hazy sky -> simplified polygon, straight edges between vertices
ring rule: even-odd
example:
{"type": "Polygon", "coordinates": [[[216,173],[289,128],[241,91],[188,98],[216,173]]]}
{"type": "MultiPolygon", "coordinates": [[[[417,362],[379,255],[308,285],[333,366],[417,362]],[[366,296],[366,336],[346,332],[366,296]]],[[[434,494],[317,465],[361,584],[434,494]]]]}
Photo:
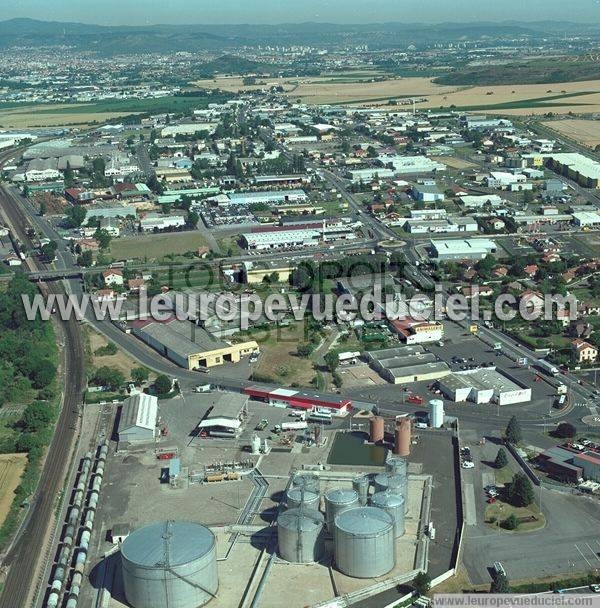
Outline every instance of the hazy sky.
{"type": "Polygon", "coordinates": [[[240,0],[0,0],[0,20],[18,17],[29,17],[45,20],[134,25],[164,23],[277,23],[311,21],[358,23],[394,21],[411,22],[535,20],[565,20],[585,22],[600,22],[600,0],[502,0],[240,0]]]}

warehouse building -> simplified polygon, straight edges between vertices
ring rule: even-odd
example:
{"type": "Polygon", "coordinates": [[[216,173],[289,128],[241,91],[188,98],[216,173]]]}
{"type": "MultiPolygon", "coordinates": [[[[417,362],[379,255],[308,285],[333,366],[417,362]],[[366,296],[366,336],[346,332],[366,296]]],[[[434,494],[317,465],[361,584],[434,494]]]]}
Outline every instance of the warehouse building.
{"type": "Polygon", "coordinates": [[[139,393],[127,399],[123,405],[118,427],[118,436],[120,442],[134,443],[154,440],[155,436],[158,416],[158,400],[156,396],[150,395],[143,393],[139,393]]]}
{"type": "Polygon", "coordinates": [[[220,365],[226,363],[238,363],[242,357],[259,352],[258,344],[254,341],[232,344],[213,338],[206,330],[187,321],[181,321],[172,316],[168,320],[161,322],[153,320],[139,320],[131,323],[131,329],[133,334],[162,355],[185,369],[192,370],[220,365]]]}
{"type": "Polygon", "coordinates": [[[413,219],[407,219],[403,227],[404,230],[412,234],[443,233],[477,232],[479,228],[476,220],[471,217],[449,217],[444,219],[425,219],[421,220],[413,219]]]}
{"type": "Polygon", "coordinates": [[[387,381],[393,384],[403,384],[424,381],[436,380],[447,376],[451,371],[447,364],[436,359],[435,355],[426,352],[422,346],[409,346],[398,348],[367,352],[365,354],[371,368],[387,381]]]}
{"type": "Polygon", "coordinates": [[[291,189],[289,190],[263,191],[232,193],[227,195],[228,201],[224,204],[243,205],[248,205],[260,203],[274,205],[286,203],[305,203],[308,199],[306,192],[301,189],[291,189]]]}
{"type": "Polygon", "coordinates": [[[389,156],[382,156],[379,160],[383,162],[386,166],[392,164],[394,174],[402,175],[413,174],[421,174],[445,171],[447,166],[424,155],[408,156],[391,155],[389,156]]]}
{"type": "Polygon", "coordinates": [[[427,203],[432,202],[442,202],[445,197],[444,193],[440,191],[436,185],[416,185],[412,187],[412,193],[415,200],[427,203]]]}
{"type": "Polygon", "coordinates": [[[542,156],[552,170],[563,175],[575,181],[583,187],[600,189],[600,163],[578,153],[554,153],[542,156]]]}
{"type": "Polygon", "coordinates": [[[312,229],[305,229],[301,230],[286,230],[251,233],[245,233],[241,235],[241,239],[242,245],[245,249],[253,251],[262,251],[274,249],[291,248],[300,248],[313,246],[317,246],[322,236],[322,230],[312,229]]]}
{"type": "Polygon", "coordinates": [[[484,259],[487,255],[496,253],[497,249],[496,243],[490,239],[480,238],[472,239],[450,239],[431,240],[430,244],[431,250],[431,256],[434,260],[438,261],[463,260],[461,259],[474,260],[479,260],[484,259]]]}
{"type": "Polygon", "coordinates": [[[181,215],[176,215],[170,216],[154,213],[150,213],[140,220],[140,227],[143,232],[149,232],[160,231],[168,229],[174,229],[183,227],[186,223],[185,217],[181,215]]]}
{"type": "Polygon", "coordinates": [[[351,170],[347,172],[346,176],[354,182],[371,182],[380,179],[389,179],[394,177],[396,171],[379,167],[375,167],[373,168],[351,170]]]}
{"type": "Polygon", "coordinates": [[[462,372],[456,372],[440,380],[439,387],[446,398],[455,402],[464,402],[469,401],[479,404],[495,402],[500,405],[507,405],[531,401],[532,389],[519,384],[494,368],[486,368],[475,370],[469,370],[462,372]]]}
{"type": "Polygon", "coordinates": [[[596,211],[583,211],[573,213],[573,221],[574,225],[580,228],[584,228],[595,229],[600,228],[600,213],[596,211]]]}
{"type": "Polygon", "coordinates": [[[274,407],[283,408],[287,407],[296,409],[311,410],[316,408],[321,409],[330,410],[333,414],[342,416],[348,414],[352,409],[352,401],[345,398],[341,398],[337,399],[330,396],[324,397],[312,392],[283,388],[275,388],[271,389],[255,386],[250,386],[243,390],[244,394],[254,399],[265,402],[274,407]]]}
{"type": "Polygon", "coordinates": [[[247,405],[248,395],[239,395],[231,393],[219,395],[215,403],[200,422],[198,426],[199,432],[219,437],[236,437],[241,433],[242,427],[242,422],[247,405]]]}
{"type": "Polygon", "coordinates": [[[394,319],[388,319],[390,329],[407,345],[421,344],[441,341],[444,335],[444,328],[442,323],[435,321],[431,321],[416,319],[409,317],[394,319]]]}
{"type": "Polygon", "coordinates": [[[540,454],[537,458],[538,466],[551,476],[561,481],[569,483],[578,483],[583,479],[596,482],[600,482],[600,453],[593,450],[581,451],[567,444],[561,446],[557,446],[549,449],[540,454]]]}

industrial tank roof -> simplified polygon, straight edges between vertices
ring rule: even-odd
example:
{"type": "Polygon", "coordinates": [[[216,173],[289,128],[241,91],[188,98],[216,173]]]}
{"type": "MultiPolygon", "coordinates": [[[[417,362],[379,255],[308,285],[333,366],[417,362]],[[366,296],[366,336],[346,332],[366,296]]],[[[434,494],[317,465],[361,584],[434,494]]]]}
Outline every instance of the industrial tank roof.
{"type": "Polygon", "coordinates": [[[338,503],[350,503],[357,500],[359,494],[353,489],[340,488],[336,488],[327,492],[325,496],[327,501],[338,503]]]}
{"type": "Polygon", "coordinates": [[[286,510],[280,514],[277,520],[278,525],[288,528],[303,531],[311,531],[323,525],[324,521],[323,515],[317,510],[305,508],[294,508],[286,510]]]}
{"type": "Polygon", "coordinates": [[[207,554],[214,547],[215,537],[210,530],[198,523],[169,521],[151,524],[133,531],[124,541],[121,550],[123,557],[132,563],[150,568],[163,568],[167,565],[172,567],[186,564],[207,554]]]}
{"type": "Polygon", "coordinates": [[[391,516],[380,508],[372,507],[360,507],[344,511],[336,517],[335,524],[338,529],[345,532],[357,535],[375,535],[385,531],[392,527],[393,523],[391,516]]]}

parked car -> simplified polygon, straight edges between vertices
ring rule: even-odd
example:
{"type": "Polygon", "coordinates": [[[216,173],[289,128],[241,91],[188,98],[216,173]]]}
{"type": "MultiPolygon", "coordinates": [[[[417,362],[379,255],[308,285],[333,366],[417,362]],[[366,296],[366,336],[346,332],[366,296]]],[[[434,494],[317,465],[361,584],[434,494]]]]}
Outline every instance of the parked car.
{"type": "Polygon", "coordinates": [[[408,402],[414,404],[419,404],[419,405],[423,403],[423,399],[421,396],[417,395],[410,395],[407,399],[408,402]]]}
{"type": "Polygon", "coordinates": [[[461,468],[467,469],[474,468],[475,464],[471,461],[464,461],[461,466],[463,467],[461,468]]]}

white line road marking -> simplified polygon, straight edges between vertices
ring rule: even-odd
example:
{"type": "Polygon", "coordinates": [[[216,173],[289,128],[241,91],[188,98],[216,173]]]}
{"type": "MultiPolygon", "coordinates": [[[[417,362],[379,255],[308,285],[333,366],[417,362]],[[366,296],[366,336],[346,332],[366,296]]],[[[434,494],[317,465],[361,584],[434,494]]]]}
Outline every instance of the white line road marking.
{"type": "Polygon", "coordinates": [[[575,545],[574,545],[577,550],[590,567],[594,568],[592,564],[583,553],[576,543],[575,545]]]}
{"type": "MultiPolygon", "coordinates": [[[[588,544],[590,543],[586,543],[586,545],[590,550],[593,556],[599,561],[600,561],[600,556],[599,556],[597,551],[594,551],[592,547],[588,544]]],[[[597,540],[596,542],[598,542],[597,540]]]]}

